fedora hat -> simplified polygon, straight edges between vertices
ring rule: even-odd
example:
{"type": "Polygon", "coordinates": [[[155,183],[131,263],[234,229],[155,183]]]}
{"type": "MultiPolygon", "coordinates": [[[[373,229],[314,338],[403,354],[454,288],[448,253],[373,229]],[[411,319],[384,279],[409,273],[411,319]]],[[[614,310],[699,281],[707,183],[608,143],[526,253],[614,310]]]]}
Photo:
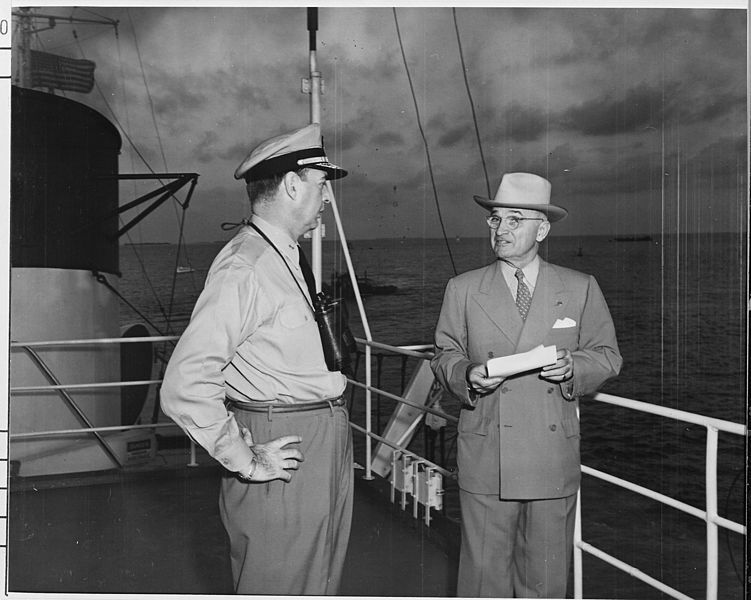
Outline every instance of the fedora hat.
{"type": "Polygon", "coordinates": [[[329,162],[324,150],[319,123],[313,123],[291,132],[282,134],[264,141],[254,148],[237,168],[234,174],[235,179],[244,179],[248,181],[263,179],[276,175],[304,168],[312,168],[326,171],[329,180],[341,178],[347,175],[347,171],[329,162]]]}
{"type": "Polygon", "coordinates": [[[529,173],[518,172],[504,174],[495,197],[491,199],[475,195],[474,200],[488,210],[499,207],[503,207],[534,210],[544,213],[550,222],[561,220],[569,213],[565,208],[550,204],[551,188],[551,182],[537,175],[529,173]]]}

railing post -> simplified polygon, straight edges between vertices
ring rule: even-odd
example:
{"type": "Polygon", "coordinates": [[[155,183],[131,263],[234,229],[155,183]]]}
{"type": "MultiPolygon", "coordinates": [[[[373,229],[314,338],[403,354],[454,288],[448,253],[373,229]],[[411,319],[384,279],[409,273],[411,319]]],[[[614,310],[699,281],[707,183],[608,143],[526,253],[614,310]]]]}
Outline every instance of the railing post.
{"type": "Polygon", "coordinates": [[[365,473],[364,477],[367,481],[373,479],[371,468],[372,458],[372,439],[370,435],[372,432],[372,398],[370,388],[372,384],[372,362],[371,349],[370,345],[366,345],[365,350],[365,374],[366,378],[365,403],[365,426],[367,433],[365,441],[365,473]]]}
{"type": "Polygon", "coordinates": [[[717,514],[717,465],[718,443],[718,428],[707,426],[705,478],[706,502],[706,528],[707,544],[706,567],[706,600],[716,600],[718,589],[718,528],[716,522],[717,514]]]}
{"type": "Polygon", "coordinates": [[[575,513],[574,548],[574,598],[578,600],[583,598],[583,552],[580,546],[582,540],[581,517],[581,486],[577,493],[577,501],[575,513]]]}
{"type": "Polygon", "coordinates": [[[190,461],[187,466],[191,467],[195,467],[199,465],[198,464],[196,460],[196,447],[195,443],[191,438],[190,441],[190,461]]]}

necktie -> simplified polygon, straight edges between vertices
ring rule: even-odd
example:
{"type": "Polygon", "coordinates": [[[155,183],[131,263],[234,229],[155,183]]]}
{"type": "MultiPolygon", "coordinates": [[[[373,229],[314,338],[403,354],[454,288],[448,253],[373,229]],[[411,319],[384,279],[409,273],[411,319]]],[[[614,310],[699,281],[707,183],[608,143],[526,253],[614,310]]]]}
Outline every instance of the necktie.
{"type": "Polygon", "coordinates": [[[518,286],[516,300],[516,304],[523,320],[525,320],[530,309],[532,297],[530,293],[529,289],[523,280],[523,273],[521,269],[517,269],[515,272],[515,276],[518,281],[518,286]]]}
{"type": "Polygon", "coordinates": [[[315,281],[312,269],[302,248],[298,245],[300,267],[304,278],[307,285],[311,300],[315,300],[317,294],[315,281]]]}

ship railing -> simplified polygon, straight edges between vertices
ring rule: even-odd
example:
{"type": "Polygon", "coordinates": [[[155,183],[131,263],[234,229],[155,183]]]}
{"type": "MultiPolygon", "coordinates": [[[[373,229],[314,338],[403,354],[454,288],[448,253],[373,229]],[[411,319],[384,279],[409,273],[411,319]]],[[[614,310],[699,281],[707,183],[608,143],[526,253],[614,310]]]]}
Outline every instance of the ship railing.
{"type": "MultiPolygon", "coordinates": [[[[650,489],[582,464],[582,473],[632,491],[682,511],[706,522],[706,600],[716,600],[718,592],[718,566],[719,562],[718,533],[720,527],[747,536],[747,526],[718,515],[717,472],[719,432],[742,436],[748,435],[746,425],[603,393],[592,396],[595,401],[704,427],[707,433],[705,449],[705,506],[703,510],[650,489]]],[[[350,383],[365,390],[365,427],[351,423],[354,429],[366,436],[366,451],[365,478],[371,478],[372,440],[383,443],[393,448],[392,479],[392,501],[399,477],[411,478],[413,495],[420,495],[418,488],[433,487],[433,475],[450,476],[454,475],[442,467],[412,452],[406,447],[375,433],[372,424],[371,393],[379,394],[423,412],[435,414],[449,421],[456,422],[456,417],[372,386],[370,347],[425,360],[430,358],[429,346],[394,346],[358,339],[366,348],[366,384],[350,379],[350,383]],[[406,459],[400,465],[396,462],[398,455],[406,459]]],[[[583,598],[583,552],[588,553],[625,572],[673,598],[688,599],[688,596],[594,546],[582,540],[581,521],[581,497],[578,498],[576,519],[574,558],[574,598],[583,598]]],[[[11,349],[32,349],[36,347],[175,341],[177,336],[142,337],[31,342],[11,342],[11,349]]],[[[74,390],[154,384],[162,383],[160,379],[138,381],[89,383],[79,384],[72,383],[37,386],[16,386],[9,389],[10,395],[53,390],[74,390]]],[[[107,431],[146,428],[177,427],[170,423],[151,424],[21,433],[10,432],[10,439],[107,431]]],[[[188,464],[195,465],[195,447],[191,439],[191,458],[188,464]]],[[[406,491],[402,491],[402,505],[404,509],[406,491]]],[[[417,497],[412,510],[417,517],[417,497]]],[[[426,504],[425,513],[429,514],[430,505],[426,504]]]]}
{"type": "MultiPolygon", "coordinates": [[[[373,479],[371,467],[371,441],[374,440],[392,448],[390,481],[392,503],[397,492],[401,493],[401,505],[405,510],[407,496],[413,497],[413,515],[418,517],[418,504],[425,507],[423,516],[426,524],[430,525],[431,517],[430,509],[442,509],[443,477],[454,476],[451,472],[431,461],[409,450],[406,446],[380,436],[373,431],[371,417],[371,392],[454,421],[459,420],[454,417],[369,385],[350,379],[351,384],[366,389],[366,424],[364,428],[354,422],[350,423],[353,430],[363,433],[366,438],[366,479],[373,479]]],[[[61,383],[35,351],[40,348],[88,346],[151,342],[175,342],[180,336],[135,336],[124,338],[103,338],[24,342],[10,342],[11,350],[24,350],[34,358],[37,366],[51,383],[40,385],[14,386],[9,389],[11,395],[56,391],[66,399],[69,392],[129,387],[161,384],[162,379],[81,383],[61,383]]],[[[111,457],[117,467],[124,466],[100,434],[143,429],[180,429],[174,422],[156,423],[93,427],[89,426],[33,432],[13,433],[9,436],[11,440],[35,439],[89,433],[95,436],[102,450],[111,457]]],[[[431,346],[396,347],[369,341],[372,346],[391,351],[397,350],[407,356],[424,358],[426,349],[431,346]]],[[[190,456],[187,466],[197,466],[197,449],[194,441],[188,437],[190,456]]],[[[368,359],[367,364],[369,382],[371,364],[368,359]]],[[[75,403],[69,402],[69,406],[75,407],[75,403]]]]}
{"type": "MultiPolygon", "coordinates": [[[[706,600],[717,600],[719,578],[718,574],[719,560],[718,535],[721,527],[745,536],[747,532],[746,526],[718,515],[717,487],[719,431],[745,437],[748,431],[745,425],[604,393],[597,393],[591,397],[595,401],[704,427],[707,432],[705,451],[705,510],[700,509],[658,492],[582,464],[582,473],[624,488],[682,511],[706,522],[706,600]]],[[[583,598],[583,553],[586,552],[621,570],[669,596],[684,600],[690,597],[596,547],[582,539],[581,520],[581,491],[579,491],[575,530],[574,575],[574,598],[583,598]]],[[[432,355],[432,346],[393,346],[357,338],[358,343],[399,355],[429,360],[432,355]]],[[[397,401],[427,413],[435,414],[453,422],[458,421],[455,417],[376,388],[351,380],[354,385],[397,401]]],[[[368,447],[371,439],[390,444],[388,440],[373,433],[370,426],[371,420],[366,418],[367,427],[362,430],[368,438],[368,447]]],[[[370,413],[370,397],[366,397],[366,411],[370,413]]],[[[366,467],[366,476],[370,476],[369,461],[366,467]]],[[[366,368],[370,369],[371,361],[366,359],[366,368]]]]}
{"type": "MultiPolygon", "coordinates": [[[[718,567],[719,561],[718,534],[720,526],[745,536],[746,526],[718,515],[717,486],[717,471],[719,432],[726,432],[734,435],[745,436],[747,431],[744,425],[599,392],[592,397],[596,401],[675,420],[702,426],[707,430],[705,453],[705,495],[706,509],[702,510],[663,494],[582,464],[582,473],[638,493],[706,521],[706,578],[707,600],[716,600],[718,591],[718,567]]],[[[672,597],[687,600],[688,596],[653,578],[647,574],[582,540],[581,521],[581,497],[578,498],[576,515],[574,569],[575,581],[575,598],[583,598],[583,553],[587,552],[672,597]]],[[[424,351],[432,346],[397,347],[358,339],[360,343],[399,354],[428,359],[433,355],[424,351]]],[[[353,381],[354,384],[396,400],[406,403],[427,413],[439,412],[376,389],[353,381]]],[[[444,418],[453,419],[442,412],[444,418]]]]}
{"type": "MultiPolygon", "coordinates": [[[[589,475],[672,507],[706,522],[706,600],[716,600],[718,596],[719,566],[718,532],[721,527],[745,536],[747,532],[746,526],[718,515],[717,476],[719,431],[745,437],[747,433],[746,425],[603,393],[598,393],[592,398],[596,401],[704,427],[706,431],[705,456],[705,510],[700,509],[650,489],[582,464],[582,473],[589,475]]],[[[674,598],[685,600],[690,597],[668,586],[645,573],[582,540],[581,525],[581,493],[580,489],[576,518],[574,563],[575,581],[575,598],[583,598],[583,551],[588,553],[646,583],[656,589],[674,598]]]]}

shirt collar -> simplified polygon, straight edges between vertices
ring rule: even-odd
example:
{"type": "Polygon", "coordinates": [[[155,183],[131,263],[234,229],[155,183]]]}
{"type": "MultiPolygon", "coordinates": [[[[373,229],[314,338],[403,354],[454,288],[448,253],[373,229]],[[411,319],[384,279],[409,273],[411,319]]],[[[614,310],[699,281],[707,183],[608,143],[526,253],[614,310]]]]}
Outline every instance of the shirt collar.
{"type": "Polygon", "coordinates": [[[256,215],[254,213],[251,217],[251,221],[264,232],[264,233],[283,254],[295,264],[298,262],[298,243],[290,237],[288,233],[256,215]]]}
{"type": "MultiPolygon", "coordinates": [[[[539,255],[535,255],[532,261],[522,268],[525,281],[530,287],[530,291],[534,288],[539,273],[540,263],[539,255]]],[[[517,282],[515,274],[517,268],[504,260],[501,260],[501,269],[506,281],[515,288],[517,282]]]]}

